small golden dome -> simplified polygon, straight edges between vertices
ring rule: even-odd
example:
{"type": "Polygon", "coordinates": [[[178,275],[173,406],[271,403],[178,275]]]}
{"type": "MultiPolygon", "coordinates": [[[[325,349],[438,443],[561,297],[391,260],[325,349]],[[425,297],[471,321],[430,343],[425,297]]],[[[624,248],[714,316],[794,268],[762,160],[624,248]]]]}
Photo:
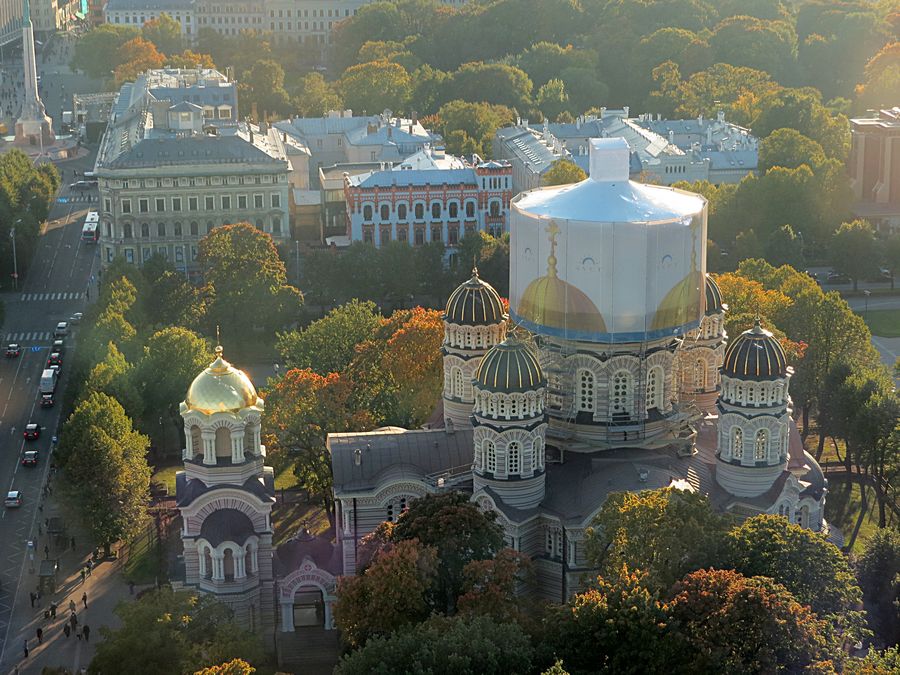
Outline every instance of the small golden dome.
{"type": "Polygon", "coordinates": [[[477,268],[473,268],[472,278],[457,287],[449,297],[443,319],[447,322],[459,325],[477,326],[498,324],[503,322],[507,317],[500,296],[494,288],[479,277],[477,268]]]}
{"type": "Polygon", "coordinates": [[[187,408],[209,414],[217,412],[233,412],[256,405],[258,400],[258,396],[254,386],[244,372],[234,367],[222,357],[222,346],[216,346],[216,359],[191,382],[185,401],[187,408]]]}

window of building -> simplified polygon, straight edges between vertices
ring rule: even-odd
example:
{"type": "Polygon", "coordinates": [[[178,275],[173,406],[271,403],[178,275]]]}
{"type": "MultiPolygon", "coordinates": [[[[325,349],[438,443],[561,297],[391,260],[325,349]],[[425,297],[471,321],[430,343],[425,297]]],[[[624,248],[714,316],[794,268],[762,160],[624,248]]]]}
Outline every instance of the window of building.
{"type": "Polygon", "coordinates": [[[190,234],[193,236],[198,236],[199,234],[199,226],[197,222],[193,220],[190,224],[190,234]]]}
{"type": "Polygon", "coordinates": [[[363,221],[371,221],[372,219],[373,210],[371,205],[365,205],[363,208],[363,221]]]}
{"type": "Polygon", "coordinates": [[[149,238],[150,234],[150,227],[148,223],[142,223],[141,226],[141,236],[144,238],[149,238]]]}
{"type": "Polygon", "coordinates": [[[521,473],[521,444],[515,440],[507,444],[507,473],[510,475],[517,475],[521,473]]]}
{"type": "Polygon", "coordinates": [[[274,216],[272,219],[272,234],[277,235],[281,234],[282,227],[281,222],[281,218],[278,216],[274,216]]]}
{"type": "Polygon", "coordinates": [[[122,199],[121,204],[121,209],[122,213],[132,213],[131,204],[131,199],[122,199]]]}
{"type": "Polygon", "coordinates": [[[628,371],[620,370],[613,375],[612,382],[612,414],[629,415],[631,408],[631,397],[632,381],[631,375],[628,371]]]}
{"type": "Polygon", "coordinates": [[[158,223],[157,229],[159,238],[160,237],[165,237],[166,235],[166,227],[165,223],[158,223]]]}
{"type": "Polygon", "coordinates": [[[181,237],[183,233],[182,232],[182,225],[180,222],[176,222],[173,226],[174,232],[174,236],[179,237],[181,237]]]}
{"type": "Polygon", "coordinates": [[[457,227],[450,227],[448,230],[448,244],[451,246],[456,246],[458,242],[458,231],[457,227]]]}
{"type": "Polygon", "coordinates": [[[397,212],[398,220],[405,221],[407,217],[407,207],[404,203],[397,206],[397,212]]]}
{"type": "Polygon", "coordinates": [[[743,459],[743,433],[741,428],[736,426],[732,428],[731,437],[731,455],[733,459],[743,459]]]}
{"type": "Polygon", "coordinates": [[[155,208],[157,212],[165,212],[165,198],[155,198],[155,208]]]}
{"type": "Polygon", "coordinates": [[[386,204],[382,204],[380,207],[380,217],[382,221],[388,221],[390,216],[390,207],[386,204]]]}
{"type": "Polygon", "coordinates": [[[178,212],[182,211],[181,210],[181,206],[182,202],[180,197],[173,197],[172,200],[172,210],[178,212]]]}
{"type": "Polygon", "coordinates": [[[127,263],[132,264],[134,263],[134,248],[125,248],[124,251],[125,255],[125,259],[127,263]]]}
{"type": "Polygon", "coordinates": [[[254,194],[254,208],[259,209],[264,208],[263,198],[263,194],[254,194]]]}
{"type": "Polygon", "coordinates": [[[536,470],[540,467],[543,467],[543,443],[540,438],[536,438],[533,445],[532,462],[532,471],[536,470]]]}
{"type": "Polygon", "coordinates": [[[205,209],[209,211],[210,210],[214,210],[215,208],[214,201],[214,197],[210,196],[206,196],[208,197],[205,197],[205,209]]]}
{"type": "Polygon", "coordinates": [[[458,398],[462,398],[464,394],[464,382],[462,370],[456,366],[452,371],[452,394],[458,398]]]}
{"type": "Polygon", "coordinates": [[[208,221],[206,225],[206,233],[208,234],[212,232],[215,226],[213,222],[212,221],[208,221]]]}
{"type": "Polygon", "coordinates": [[[466,203],[466,218],[474,218],[475,214],[475,203],[470,201],[466,203]]]}
{"type": "Polygon", "coordinates": [[[192,211],[197,211],[198,209],[198,198],[196,197],[190,197],[188,198],[189,204],[189,210],[192,211]]]}
{"type": "Polygon", "coordinates": [[[149,213],[149,199],[143,199],[139,199],[139,213],[149,213]]]}
{"type": "Polygon", "coordinates": [[[198,257],[198,247],[196,246],[191,246],[191,259],[192,261],[196,261],[198,257]]]}
{"type": "Polygon", "coordinates": [[[702,359],[697,359],[694,364],[693,375],[693,382],[695,391],[703,391],[706,387],[706,362],[702,359]]]}
{"type": "Polygon", "coordinates": [[[458,217],[458,205],[455,201],[449,204],[448,210],[450,219],[454,219],[458,217]]]}
{"type": "Polygon", "coordinates": [[[175,263],[184,263],[184,252],[182,246],[176,246],[175,251],[175,263]]]}
{"type": "Polygon", "coordinates": [[[593,412],[595,408],[595,382],[593,373],[589,370],[585,369],[578,370],[577,380],[579,389],[578,406],[579,411],[593,412]]]}
{"type": "Polygon", "coordinates": [[[389,522],[394,522],[401,514],[407,510],[407,501],[406,497],[400,497],[389,502],[387,506],[387,513],[386,520],[389,522]]]}
{"type": "Polygon", "coordinates": [[[231,197],[228,195],[224,195],[221,197],[222,209],[225,210],[231,210],[231,197]]]}
{"type": "Polygon", "coordinates": [[[496,449],[494,443],[488,440],[484,442],[485,454],[485,470],[490,473],[496,473],[496,449]]]}
{"type": "Polygon", "coordinates": [[[423,228],[415,228],[414,239],[415,245],[423,245],[425,242],[425,232],[423,228]]]}
{"type": "Polygon", "coordinates": [[[663,408],[662,401],[663,386],[662,388],[663,376],[662,369],[658,366],[653,366],[648,372],[646,397],[648,410],[654,408],[659,409],[663,408]]]}
{"type": "Polygon", "coordinates": [[[107,213],[111,211],[111,200],[108,198],[104,198],[104,209],[107,213]]]}
{"type": "Polygon", "coordinates": [[[147,262],[150,258],[152,254],[151,249],[150,247],[144,247],[142,250],[142,260],[143,262],[147,262]]]}
{"type": "Polygon", "coordinates": [[[756,434],[755,440],[754,457],[754,461],[762,461],[767,458],[768,448],[768,432],[764,429],[759,429],[756,434]]]}
{"type": "Polygon", "coordinates": [[[281,208],[280,203],[280,194],[276,193],[272,193],[274,194],[271,194],[271,202],[272,208],[281,208]]]}
{"type": "Polygon", "coordinates": [[[438,242],[442,241],[442,231],[441,227],[431,227],[431,238],[432,242],[438,242]]]}
{"type": "Polygon", "coordinates": [[[495,217],[500,217],[500,204],[496,201],[492,201],[490,204],[490,216],[495,217]]]}
{"type": "Polygon", "coordinates": [[[240,195],[237,197],[237,201],[238,209],[242,210],[247,208],[247,195],[240,195]]]}
{"type": "Polygon", "coordinates": [[[431,204],[431,212],[432,218],[439,219],[441,216],[441,205],[438,201],[431,204]]]}
{"type": "Polygon", "coordinates": [[[420,203],[416,203],[414,207],[414,213],[416,220],[420,220],[424,218],[424,205],[420,203]]]}

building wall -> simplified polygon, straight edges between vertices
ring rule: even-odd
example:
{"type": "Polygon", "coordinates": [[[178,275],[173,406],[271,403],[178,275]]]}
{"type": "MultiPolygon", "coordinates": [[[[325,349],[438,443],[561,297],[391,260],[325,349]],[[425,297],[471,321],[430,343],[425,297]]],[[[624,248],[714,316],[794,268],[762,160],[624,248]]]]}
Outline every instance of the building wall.
{"type": "Polygon", "coordinates": [[[101,227],[100,240],[101,262],[105,267],[119,254],[129,263],[140,265],[156,253],[163,255],[180,269],[195,267],[200,239],[216,226],[240,222],[248,222],[271,234],[277,243],[290,239],[288,184],[287,170],[274,170],[271,166],[235,165],[224,164],[214,169],[207,165],[164,167],[139,172],[101,169],[100,188],[101,227]],[[162,200],[163,210],[157,210],[157,200],[162,200]],[[261,198],[262,206],[257,208],[257,198],[261,198]]]}
{"type": "Polygon", "coordinates": [[[242,30],[263,30],[263,24],[265,13],[263,0],[254,0],[217,2],[217,0],[198,0],[195,5],[196,27],[198,32],[204,29],[210,29],[220,34],[233,37],[239,35],[242,30]]]}
{"type": "Polygon", "coordinates": [[[139,28],[152,19],[156,19],[162,14],[168,15],[180,23],[182,35],[190,40],[195,39],[197,30],[195,13],[195,9],[182,9],[159,7],[149,7],[138,9],[124,9],[110,8],[108,4],[104,10],[105,19],[107,23],[113,24],[134,26],[139,28]]]}

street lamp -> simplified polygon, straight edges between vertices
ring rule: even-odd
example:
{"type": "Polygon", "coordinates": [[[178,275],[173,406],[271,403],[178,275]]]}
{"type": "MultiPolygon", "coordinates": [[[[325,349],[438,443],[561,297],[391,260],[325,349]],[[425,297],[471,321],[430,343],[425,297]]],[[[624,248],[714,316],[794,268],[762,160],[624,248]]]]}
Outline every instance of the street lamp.
{"type": "Polygon", "coordinates": [[[864,320],[867,321],[867,313],[869,296],[871,295],[871,291],[867,289],[863,291],[865,297],[864,316],[864,320]]]}
{"type": "Polygon", "coordinates": [[[16,226],[22,222],[22,218],[16,220],[14,225],[10,231],[10,237],[12,242],[12,246],[14,270],[13,274],[14,290],[17,290],[17,278],[18,280],[17,265],[16,240],[15,236],[16,232],[16,226]]]}

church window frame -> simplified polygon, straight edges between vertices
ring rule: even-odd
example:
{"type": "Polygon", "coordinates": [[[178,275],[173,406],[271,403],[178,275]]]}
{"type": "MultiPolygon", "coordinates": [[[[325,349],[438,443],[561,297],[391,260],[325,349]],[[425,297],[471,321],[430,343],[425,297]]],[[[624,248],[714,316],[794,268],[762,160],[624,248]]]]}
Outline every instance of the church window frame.
{"type": "Polygon", "coordinates": [[[765,461],[768,456],[769,434],[767,429],[758,429],[755,435],[754,444],[754,461],[765,461]]]}
{"type": "Polygon", "coordinates": [[[596,395],[596,379],[593,372],[589,369],[583,368],[578,370],[577,378],[578,386],[578,411],[592,413],[595,411],[596,395]]]}
{"type": "Polygon", "coordinates": [[[485,441],[481,441],[474,444],[474,449],[473,466],[476,471],[481,471],[482,469],[483,448],[482,447],[485,441]]]}
{"type": "Polygon", "coordinates": [[[464,398],[464,382],[462,369],[458,367],[454,367],[452,370],[452,388],[451,390],[453,395],[459,398],[464,398]]]}
{"type": "Polygon", "coordinates": [[[396,522],[395,518],[398,519],[408,508],[408,498],[405,496],[401,496],[390,500],[385,507],[386,511],[386,522],[396,522]]]}
{"type": "Polygon", "coordinates": [[[693,386],[695,391],[699,392],[705,390],[707,383],[707,365],[703,358],[697,358],[694,363],[693,374],[693,386]]]}
{"type": "Polygon", "coordinates": [[[507,445],[506,460],[507,458],[507,475],[518,475],[521,473],[522,465],[522,445],[517,441],[510,441],[507,445]]]}
{"type": "Polygon", "coordinates": [[[613,373],[610,390],[611,394],[610,403],[613,415],[618,415],[631,416],[631,409],[633,385],[633,380],[631,372],[622,368],[613,373]]]}
{"type": "Polygon", "coordinates": [[[496,446],[492,440],[486,440],[484,444],[485,454],[484,461],[485,459],[485,471],[492,474],[496,473],[497,464],[496,461],[496,446]]]}
{"type": "Polygon", "coordinates": [[[731,430],[730,448],[732,458],[739,460],[743,458],[743,429],[739,426],[734,426],[731,430]]]}
{"type": "Polygon", "coordinates": [[[663,369],[659,366],[653,366],[648,370],[647,381],[647,390],[646,394],[647,406],[648,411],[655,408],[659,410],[663,409],[663,369]]]}

